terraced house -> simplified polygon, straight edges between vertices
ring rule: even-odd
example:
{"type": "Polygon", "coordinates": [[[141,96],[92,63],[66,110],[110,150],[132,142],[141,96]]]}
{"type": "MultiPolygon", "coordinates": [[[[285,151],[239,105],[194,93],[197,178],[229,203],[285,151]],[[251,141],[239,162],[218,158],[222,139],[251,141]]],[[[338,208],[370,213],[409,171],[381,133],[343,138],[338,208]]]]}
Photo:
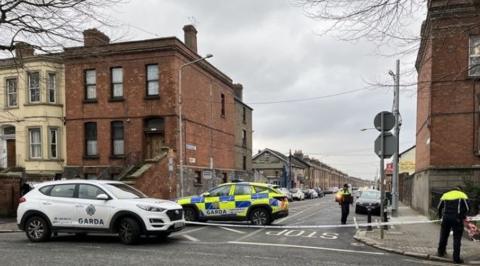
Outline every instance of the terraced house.
{"type": "Polygon", "coordinates": [[[64,70],[61,54],[35,55],[32,47],[25,43],[17,43],[14,58],[0,59],[0,103],[2,107],[0,114],[0,165],[4,173],[23,172],[30,177],[52,178],[56,174],[62,173],[65,157],[64,102],[64,70]]]}

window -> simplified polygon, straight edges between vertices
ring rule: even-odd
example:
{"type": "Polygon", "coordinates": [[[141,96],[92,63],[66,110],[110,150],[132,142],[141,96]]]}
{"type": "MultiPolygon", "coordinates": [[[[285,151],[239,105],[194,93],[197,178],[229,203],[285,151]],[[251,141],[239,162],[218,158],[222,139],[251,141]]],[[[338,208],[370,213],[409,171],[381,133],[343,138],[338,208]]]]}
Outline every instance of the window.
{"type": "Polygon", "coordinates": [[[201,171],[195,171],[195,184],[202,184],[202,175],[201,171]]]}
{"type": "Polygon", "coordinates": [[[29,134],[29,142],[30,150],[29,154],[31,159],[41,159],[42,156],[41,151],[41,129],[39,128],[31,128],[28,130],[29,134]]]}
{"type": "Polygon", "coordinates": [[[221,116],[224,117],[225,115],[225,96],[222,92],[221,97],[221,116]]]}
{"type": "Polygon", "coordinates": [[[242,114],[242,119],[244,124],[245,124],[247,119],[246,118],[246,109],[247,108],[243,107],[242,114]]]}
{"type": "Polygon", "coordinates": [[[52,159],[58,159],[58,136],[58,128],[49,128],[49,157],[52,159]]]}
{"type": "Polygon", "coordinates": [[[97,154],[97,126],[95,122],[88,122],[86,123],[85,124],[85,138],[86,152],[86,156],[96,156],[97,154]]]}
{"type": "Polygon", "coordinates": [[[242,132],[242,144],[244,147],[247,146],[247,133],[245,129],[243,129],[242,132]]]}
{"type": "Polygon", "coordinates": [[[158,66],[157,64],[153,64],[151,65],[147,65],[147,96],[154,96],[159,95],[159,75],[158,66]]]}
{"type": "Polygon", "coordinates": [[[54,73],[49,73],[48,76],[47,86],[48,88],[48,102],[51,103],[56,103],[56,94],[57,89],[56,78],[56,74],[54,73]]]}
{"type": "Polygon", "coordinates": [[[246,170],[247,168],[247,157],[245,156],[243,156],[243,162],[242,167],[243,165],[243,170],[246,170]]]}
{"type": "Polygon", "coordinates": [[[78,194],[78,198],[83,199],[96,199],[97,196],[101,194],[106,194],[103,190],[93,185],[81,184],[79,185],[78,194]]]}
{"type": "Polygon", "coordinates": [[[252,191],[251,186],[247,185],[236,185],[235,190],[235,195],[248,195],[252,194],[252,191]]]}
{"type": "Polygon", "coordinates": [[[469,42],[469,76],[474,77],[480,77],[480,36],[471,36],[469,42]]]}
{"type": "Polygon", "coordinates": [[[64,184],[62,185],[55,185],[50,192],[50,196],[57,197],[67,197],[72,198],[74,197],[75,187],[77,185],[73,184],[64,184]]]}
{"type": "Polygon", "coordinates": [[[85,73],[85,88],[86,90],[85,95],[85,99],[88,100],[95,100],[96,98],[96,70],[86,70],[85,73]]]}
{"type": "Polygon", "coordinates": [[[29,102],[31,103],[35,103],[40,102],[40,76],[39,72],[31,72],[29,73],[28,74],[28,82],[29,102]]]}
{"type": "Polygon", "coordinates": [[[122,98],[123,96],[123,69],[120,67],[116,67],[111,69],[111,92],[112,98],[122,98]]]}
{"type": "Polygon", "coordinates": [[[124,131],[123,122],[121,121],[115,121],[111,123],[112,144],[112,154],[115,155],[123,155],[124,153],[124,131]]]}
{"type": "Polygon", "coordinates": [[[228,178],[227,173],[222,173],[223,179],[223,183],[227,183],[228,182],[228,178]]]}
{"type": "Polygon", "coordinates": [[[45,186],[39,189],[40,192],[45,195],[49,195],[51,190],[52,190],[53,186],[51,185],[49,186],[45,186]]]}
{"type": "Polygon", "coordinates": [[[7,107],[13,107],[17,106],[17,79],[13,78],[15,79],[7,79],[6,81],[7,103],[7,107]]]}
{"type": "Polygon", "coordinates": [[[212,196],[228,196],[230,192],[231,185],[225,185],[213,189],[209,191],[211,197],[212,196]]]}

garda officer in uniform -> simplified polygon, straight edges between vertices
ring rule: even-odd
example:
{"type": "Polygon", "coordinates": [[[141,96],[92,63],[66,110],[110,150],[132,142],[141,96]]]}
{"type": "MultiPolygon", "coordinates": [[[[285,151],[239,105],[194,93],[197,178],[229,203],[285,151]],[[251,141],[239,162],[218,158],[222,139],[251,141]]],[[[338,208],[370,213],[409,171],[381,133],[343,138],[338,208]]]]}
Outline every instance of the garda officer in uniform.
{"type": "Polygon", "coordinates": [[[437,255],[441,257],[445,256],[446,252],[446,247],[451,229],[453,232],[453,261],[456,263],[463,263],[463,261],[460,257],[461,237],[462,238],[464,227],[463,222],[469,209],[467,201],[468,199],[467,195],[458,187],[443,194],[440,202],[438,206],[438,213],[440,218],[442,218],[440,237],[437,255]]]}
{"type": "Polygon", "coordinates": [[[353,204],[353,198],[349,190],[348,184],[344,184],[343,188],[337,193],[336,197],[336,201],[340,204],[342,216],[341,217],[341,223],[346,225],[346,221],[349,214],[349,209],[351,204],[353,204]]]}

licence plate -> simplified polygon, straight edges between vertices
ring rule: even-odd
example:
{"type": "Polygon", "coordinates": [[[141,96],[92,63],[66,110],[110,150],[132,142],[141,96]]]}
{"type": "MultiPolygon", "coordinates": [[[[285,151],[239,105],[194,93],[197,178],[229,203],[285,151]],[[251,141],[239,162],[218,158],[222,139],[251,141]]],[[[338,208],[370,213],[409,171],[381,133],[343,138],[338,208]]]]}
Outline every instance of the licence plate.
{"type": "Polygon", "coordinates": [[[184,227],[185,226],[184,222],[178,222],[174,224],[174,228],[184,227]]]}

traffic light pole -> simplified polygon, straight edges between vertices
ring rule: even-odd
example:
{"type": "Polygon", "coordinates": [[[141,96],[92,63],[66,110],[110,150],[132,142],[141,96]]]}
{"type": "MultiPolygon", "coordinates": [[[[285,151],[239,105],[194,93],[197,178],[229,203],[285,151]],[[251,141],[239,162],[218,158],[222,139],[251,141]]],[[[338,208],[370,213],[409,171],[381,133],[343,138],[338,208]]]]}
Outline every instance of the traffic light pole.
{"type": "MultiPolygon", "coordinates": [[[[381,192],[380,199],[380,213],[381,221],[383,221],[384,204],[385,193],[384,180],[385,176],[384,165],[384,152],[385,148],[384,141],[384,114],[382,111],[381,116],[381,132],[380,130],[381,137],[381,141],[380,162],[380,190],[381,188],[380,194],[381,192]]],[[[382,225],[380,228],[380,235],[381,239],[384,239],[384,230],[382,225]]]]}

